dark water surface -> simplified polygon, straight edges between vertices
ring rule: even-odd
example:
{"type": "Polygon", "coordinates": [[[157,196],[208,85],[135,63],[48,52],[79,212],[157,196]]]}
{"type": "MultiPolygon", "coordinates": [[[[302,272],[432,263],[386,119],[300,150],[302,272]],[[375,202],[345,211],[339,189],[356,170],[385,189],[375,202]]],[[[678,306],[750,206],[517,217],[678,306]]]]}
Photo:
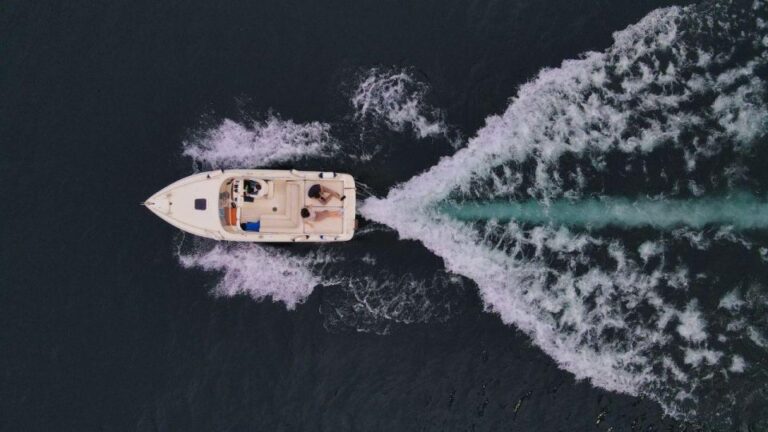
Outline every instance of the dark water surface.
{"type": "MultiPolygon", "coordinates": [[[[255,302],[248,297],[217,298],[208,294],[216,275],[182,269],[175,257],[178,233],[137,204],[155,191],[192,171],[191,161],[181,155],[181,142],[210,119],[274,111],[297,121],[334,121],[349,114],[345,87],[359,69],[378,65],[412,67],[431,87],[432,104],[445,108],[447,121],[469,137],[490,114],[502,112],[518,87],[540,71],[587,50],[602,50],[611,44],[611,33],[635,22],[665,1],[409,1],[73,2],[9,1],[0,4],[0,183],[4,203],[0,265],[0,431],[48,431],[133,430],[151,431],[404,430],[552,431],[597,430],[676,430],[679,426],[653,402],[596,388],[564,371],[517,330],[486,312],[472,287],[457,296],[448,321],[393,326],[386,335],[328,326],[320,310],[337,294],[334,287],[318,289],[293,311],[269,301],[255,302]]],[[[390,152],[374,169],[354,174],[379,194],[429,167],[450,150],[428,143],[390,152]]],[[[414,241],[399,241],[392,232],[378,232],[359,238],[349,250],[376,250],[386,260],[426,271],[441,269],[441,261],[414,241]]]]}

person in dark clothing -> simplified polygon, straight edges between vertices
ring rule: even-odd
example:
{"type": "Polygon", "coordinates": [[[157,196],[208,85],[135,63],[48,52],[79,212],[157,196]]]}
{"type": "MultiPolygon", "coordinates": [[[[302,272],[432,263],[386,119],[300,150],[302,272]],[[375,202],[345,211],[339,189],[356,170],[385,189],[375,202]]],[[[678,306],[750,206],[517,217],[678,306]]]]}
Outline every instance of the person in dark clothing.
{"type": "Polygon", "coordinates": [[[347,197],[341,195],[331,189],[330,189],[319,184],[315,184],[308,189],[308,197],[320,201],[320,203],[324,205],[328,203],[332,198],[336,198],[342,201],[347,197]]]}

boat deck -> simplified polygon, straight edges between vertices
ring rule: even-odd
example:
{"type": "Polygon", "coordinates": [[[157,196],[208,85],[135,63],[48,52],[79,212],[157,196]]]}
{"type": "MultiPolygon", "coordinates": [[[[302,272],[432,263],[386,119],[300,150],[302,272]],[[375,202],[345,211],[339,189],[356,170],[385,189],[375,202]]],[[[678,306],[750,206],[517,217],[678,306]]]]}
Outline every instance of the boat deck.
{"type": "Polygon", "coordinates": [[[307,197],[308,190],[312,185],[319,184],[344,196],[344,185],[342,181],[328,180],[314,181],[296,180],[275,180],[270,182],[270,189],[265,197],[256,199],[251,202],[244,202],[239,204],[239,223],[261,221],[261,233],[270,233],[339,234],[343,232],[343,202],[336,198],[332,198],[328,203],[323,204],[318,200],[307,197]],[[340,217],[330,217],[306,224],[299,212],[305,207],[316,212],[329,211],[339,211],[340,217]]]}

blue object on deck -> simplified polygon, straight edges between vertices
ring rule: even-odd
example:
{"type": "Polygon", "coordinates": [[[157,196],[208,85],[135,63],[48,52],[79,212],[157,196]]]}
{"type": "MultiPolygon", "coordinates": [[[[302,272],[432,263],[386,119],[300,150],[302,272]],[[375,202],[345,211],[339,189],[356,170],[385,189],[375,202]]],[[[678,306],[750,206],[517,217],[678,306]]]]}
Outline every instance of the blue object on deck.
{"type": "Polygon", "coordinates": [[[246,222],[244,225],[244,230],[247,231],[251,231],[258,232],[260,229],[260,221],[256,221],[258,222],[246,222]]]}

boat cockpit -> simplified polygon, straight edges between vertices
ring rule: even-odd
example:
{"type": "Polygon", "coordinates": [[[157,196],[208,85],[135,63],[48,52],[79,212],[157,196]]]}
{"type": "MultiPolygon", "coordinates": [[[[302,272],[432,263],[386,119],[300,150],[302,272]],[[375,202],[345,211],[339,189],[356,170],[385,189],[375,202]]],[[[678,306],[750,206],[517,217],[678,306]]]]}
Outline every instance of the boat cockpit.
{"type": "MultiPolygon", "coordinates": [[[[342,214],[342,202],[321,204],[308,198],[306,189],[313,186],[304,180],[284,179],[267,179],[251,177],[234,177],[224,181],[219,192],[219,205],[221,222],[224,229],[232,233],[293,233],[306,234],[311,232],[340,233],[343,227],[342,214]],[[323,206],[321,211],[337,213],[338,217],[328,218],[319,223],[305,225],[301,215],[303,207],[314,209],[323,206]]],[[[343,195],[343,183],[339,181],[321,181],[324,187],[337,188],[343,195]]]]}

